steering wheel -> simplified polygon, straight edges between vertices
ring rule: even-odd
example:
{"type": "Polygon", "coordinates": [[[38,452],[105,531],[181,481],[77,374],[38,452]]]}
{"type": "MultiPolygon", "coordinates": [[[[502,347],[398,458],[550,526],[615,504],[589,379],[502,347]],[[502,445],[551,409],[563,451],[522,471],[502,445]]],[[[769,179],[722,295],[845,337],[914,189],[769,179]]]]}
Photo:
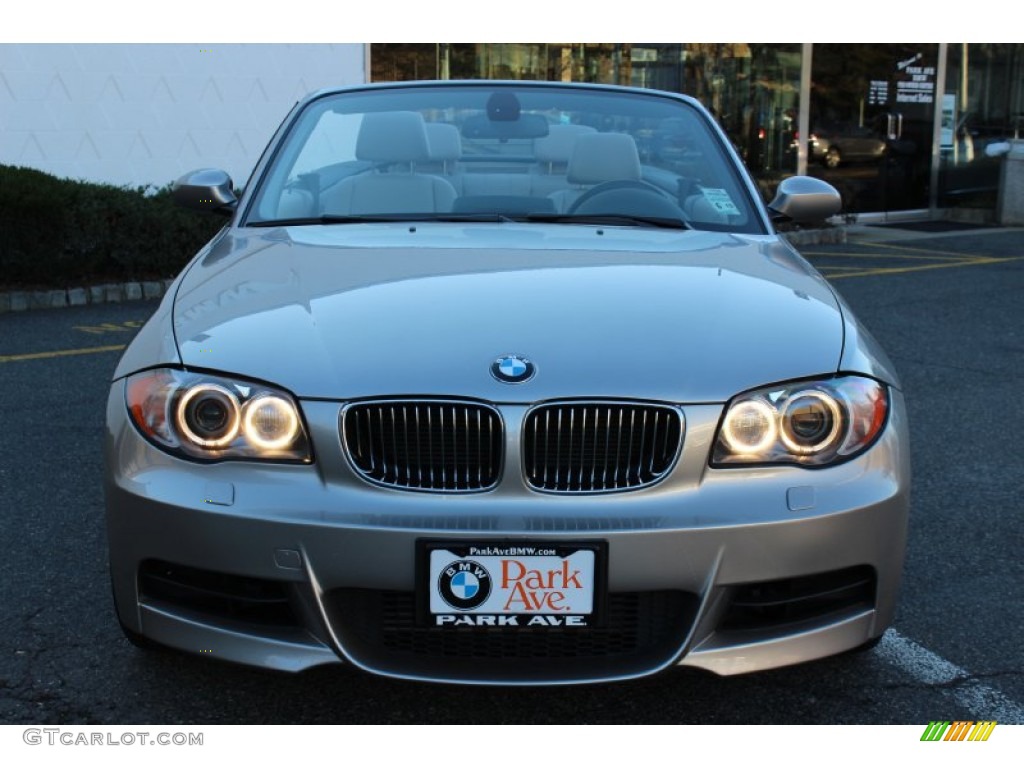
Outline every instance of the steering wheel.
{"type": "MultiPolygon", "coordinates": [[[[618,180],[600,183],[588,190],[573,202],[567,211],[570,215],[578,212],[580,208],[600,197],[607,195],[617,202],[609,211],[584,211],[585,213],[600,214],[631,213],[623,209],[622,201],[627,198],[635,197],[630,192],[639,193],[640,200],[647,198],[649,203],[653,202],[656,207],[663,207],[667,204],[674,209],[669,215],[681,215],[682,211],[671,197],[661,189],[647,182],[634,180],[618,180]],[[650,200],[651,196],[656,196],[656,200],[650,200]]],[[[639,215],[644,211],[635,211],[639,215]]]]}

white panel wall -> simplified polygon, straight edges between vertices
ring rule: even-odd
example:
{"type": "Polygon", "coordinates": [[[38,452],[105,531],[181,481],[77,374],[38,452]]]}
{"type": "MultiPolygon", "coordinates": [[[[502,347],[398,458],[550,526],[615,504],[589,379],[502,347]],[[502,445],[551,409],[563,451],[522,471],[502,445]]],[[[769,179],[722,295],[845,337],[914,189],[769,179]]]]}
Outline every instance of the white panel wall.
{"type": "Polygon", "coordinates": [[[303,45],[55,44],[0,44],[0,164],[28,166],[61,176],[126,185],[165,185],[190,169],[217,166],[229,172],[238,186],[243,185],[270,137],[297,99],[322,87],[362,83],[366,80],[363,44],[303,45]]]}

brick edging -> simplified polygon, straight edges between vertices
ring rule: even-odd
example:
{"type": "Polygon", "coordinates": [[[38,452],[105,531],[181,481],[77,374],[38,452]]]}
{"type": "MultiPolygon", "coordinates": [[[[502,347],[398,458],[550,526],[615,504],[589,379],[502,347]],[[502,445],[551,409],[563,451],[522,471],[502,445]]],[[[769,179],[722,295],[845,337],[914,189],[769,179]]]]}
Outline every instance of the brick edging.
{"type": "Polygon", "coordinates": [[[29,291],[0,291],[0,313],[13,312],[42,309],[54,309],[67,307],[152,299],[162,297],[174,280],[167,279],[162,281],[151,281],[115,283],[60,289],[29,291]]]}

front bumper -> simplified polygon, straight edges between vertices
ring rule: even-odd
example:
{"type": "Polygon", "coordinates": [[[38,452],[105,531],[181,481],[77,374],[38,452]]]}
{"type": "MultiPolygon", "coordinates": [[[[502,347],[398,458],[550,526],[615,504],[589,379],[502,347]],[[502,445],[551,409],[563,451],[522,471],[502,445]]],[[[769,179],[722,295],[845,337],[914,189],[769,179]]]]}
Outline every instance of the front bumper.
{"type": "Polygon", "coordinates": [[[122,381],[113,383],[108,404],[106,501],[112,577],[117,613],[127,629],[173,647],[236,662],[290,671],[345,661],[372,672],[401,678],[465,683],[564,684],[635,678],[679,663],[729,675],[808,661],[850,649],[880,635],[893,619],[905,548],[910,473],[904,403],[894,390],[889,423],[879,441],[862,456],[833,468],[810,470],[795,467],[708,469],[707,460],[722,406],[685,406],[686,433],[679,461],[664,482],[638,491],[587,496],[558,496],[533,492],[523,483],[517,437],[527,406],[501,406],[508,443],[502,479],[493,491],[476,494],[426,494],[376,487],[359,478],[346,460],[338,433],[339,403],[302,402],[317,457],[312,467],[237,462],[201,465],[171,457],[148,444],[127,421],[122,381]],[[626,634],[648,640],[631,651],[616,639],[586,638],[585,648],[554,633],[538,643],[471,628],[456,643],[401,628],[403,601],[416,589],[415,542],[424,538],[466,542],[576,540],[607,542],[607,591],[625,604],[622,621],[643,623],[626,634]],[[211,578],[237,587],[237,604],[181,598],[181,583],[154,589],[151,575],[164,564],[196,580],[201,594],[211,578]],[[264,586],[287,605],[289,619],[269,621],[236,606],[265,604],[264,586]],[[813,610],[778,609],[788,596],[814,592],[813,610]],[[762,607],[743,612],[752,595],[762,607]],[[391,634],[374,634],[384,624],[391,634]]]}

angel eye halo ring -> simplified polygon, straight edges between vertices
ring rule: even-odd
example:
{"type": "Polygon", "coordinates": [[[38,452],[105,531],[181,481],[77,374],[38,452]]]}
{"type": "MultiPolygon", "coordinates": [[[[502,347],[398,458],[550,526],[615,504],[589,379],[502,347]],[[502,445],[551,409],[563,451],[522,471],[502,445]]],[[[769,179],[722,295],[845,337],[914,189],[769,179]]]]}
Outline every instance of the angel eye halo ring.
{"type": "Polygon", "coordinates": [[[185,437],[201,447],[208,448],[221,448],[231,443],[238,434],[240,423],[240,407],[237,397],[226,388],[215,383],[200,383],[187,390],[180,399],[176,411],[177,425],[185,437]]]}

